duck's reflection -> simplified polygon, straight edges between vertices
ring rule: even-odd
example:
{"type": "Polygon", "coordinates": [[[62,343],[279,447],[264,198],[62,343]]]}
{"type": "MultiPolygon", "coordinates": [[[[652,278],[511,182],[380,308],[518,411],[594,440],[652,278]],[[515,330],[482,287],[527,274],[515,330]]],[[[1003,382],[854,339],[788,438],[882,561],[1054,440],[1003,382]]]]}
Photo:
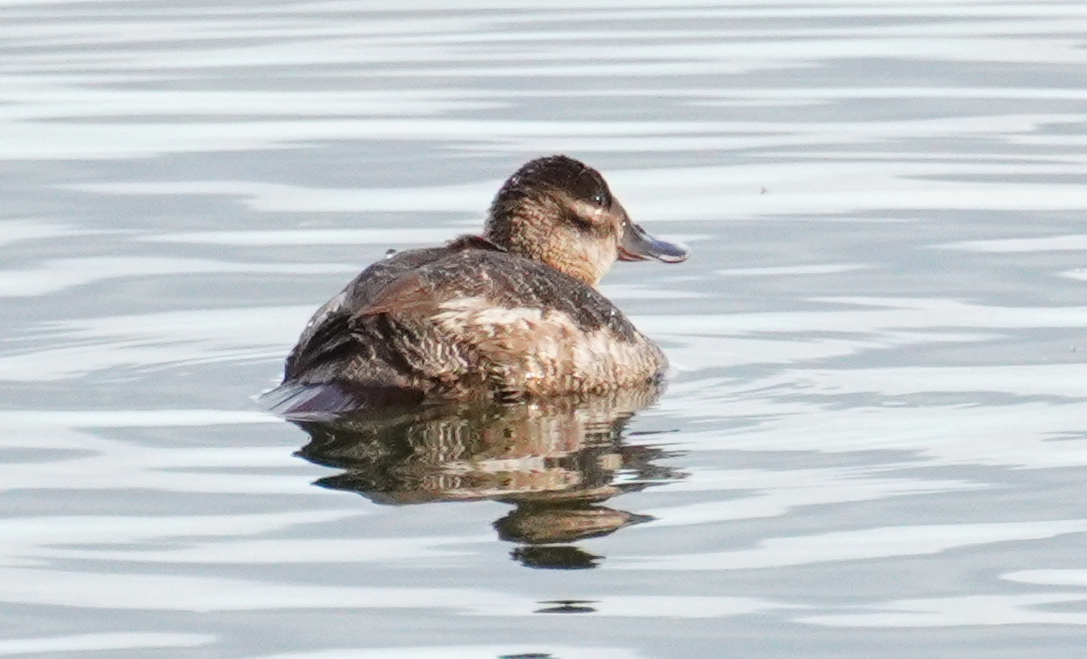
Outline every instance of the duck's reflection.
{"type": "Polygon", "coordinates": [[[311,441],[297,453],[311,462],[344,470],[339,474],[316,481],[320,486],[357,492],[377,503],[392,505],[492,499],[515,505],[514,510],[494,523],[500,538],[521,544],[512,555],[528,567],[593,568],[600,558],[568,544],[577,540],[609,534],[625,526],[646,521],[651,518],[607,507],[601,503],[618,494],[642,489],[651,484],[682,477],[677,471],[651,464],[664,454],[658,448],[624,443],[624,430],[631,417],[656,399],[656,387],[621,391],[589,398],[561,399],[512,404],[430,406],[410,409],[371,411],[333,419],[293,421],[310,435],[311,441]]]}

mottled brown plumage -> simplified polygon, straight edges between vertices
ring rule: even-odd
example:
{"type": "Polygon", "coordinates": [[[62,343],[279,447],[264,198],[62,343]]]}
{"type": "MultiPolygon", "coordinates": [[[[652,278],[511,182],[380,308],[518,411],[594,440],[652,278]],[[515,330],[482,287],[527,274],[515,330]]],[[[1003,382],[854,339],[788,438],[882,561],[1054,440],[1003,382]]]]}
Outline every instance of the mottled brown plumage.
{"type": "Polygon", "coordinates": [[[555,156],[528,162],[503,185],[491,207],[483,237],[464,236],[442,247],[404,252],[370,266],[314,315],[287,360],[283,385],[271,394],[277,408],[286,413],[329,411],[426,399],[520,398],[605,391],[657,380],[666,366],[665,356],[593,287],[616,259],[634,260],[653,258],[674,263],[686,257],[683,249],[654,239],[632,224],[598,172],[569,157],[555,156]]]}

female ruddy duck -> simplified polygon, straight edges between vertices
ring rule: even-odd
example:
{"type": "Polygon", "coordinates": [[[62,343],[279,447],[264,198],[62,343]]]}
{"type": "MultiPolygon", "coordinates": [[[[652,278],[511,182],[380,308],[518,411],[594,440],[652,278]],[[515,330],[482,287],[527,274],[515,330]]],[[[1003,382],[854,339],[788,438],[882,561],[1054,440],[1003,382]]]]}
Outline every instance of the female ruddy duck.
{"type": "Polygon", "coordinates": [[[345,411],[352,408],[432,399],[459,400],[486,398],[509,400],[567,394],[596,393],[658,381],[668,365],[662,351],[594,287],[615,261],[655,259],[672,264],[687,259],[686,249],[654,238],[632,222],[597,171],[569,157],[558,155],[529,161],[504,183],[491,205],[482,236],[462,236],[442,247],[405,251],[365,268],[346,288],[316,312],[287,359],[283,384],[270,394],[274,408],[284,413],[345,411]]]}

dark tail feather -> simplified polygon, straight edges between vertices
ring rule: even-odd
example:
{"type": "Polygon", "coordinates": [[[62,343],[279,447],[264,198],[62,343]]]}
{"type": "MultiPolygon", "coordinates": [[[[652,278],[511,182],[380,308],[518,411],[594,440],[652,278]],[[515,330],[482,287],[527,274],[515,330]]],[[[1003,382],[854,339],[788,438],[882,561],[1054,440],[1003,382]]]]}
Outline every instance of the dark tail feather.
{"type": "Polygon", "coordinates": [[[402,388],[384,387],[355,387],[347,388],[338,383],[305,384],[294,382],[288,382],[261,395],[259,401],[268,411],[288,419],[317,419],[340,415],[364,409],[400,405],[408,405],[421,402],[423,398],[421,392],[402,388]]]}

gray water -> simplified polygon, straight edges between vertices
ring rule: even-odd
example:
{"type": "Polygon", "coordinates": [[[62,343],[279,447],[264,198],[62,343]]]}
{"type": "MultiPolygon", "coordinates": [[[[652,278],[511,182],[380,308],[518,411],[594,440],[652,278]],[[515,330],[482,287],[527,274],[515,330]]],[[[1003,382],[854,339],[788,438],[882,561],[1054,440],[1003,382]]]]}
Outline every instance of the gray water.
{"type": "MultiPolygon", "coordinates": [[[[829,657],[1082,657],[1087,650],[1087,368],[1087,234],[1081,217],[1087,206],[1087,5],[1077,2],[771,0],[765,3],[523,2],[408,3],[318,2],[171,3],[165,2],[0,2],[0,656],[279,659],[829,657]],[[499,183],[529,157],[564,151],[600,169],[634,218],[656,234],[687,242],[694,254],[684,265],[617,264],[602,289],[668,351],[675,372],[660,401],[606,432],[563,425],[569,445],[382,464],[383,473],[480,476],[484,485],[380,488],[364,468],[295,455],[311,436],[261,410],[254,397],[277,382],[283,358],[311,312],[385,249],[430,245],[475,228],[499,183]],[[507,532],[524,508],[509,492],[532,485],[598,492],[599,537],[525,538],[558,527],[554,519],[507,532]]],[[[500,421],[531,435],[539,422],[528,417],[500,421]]]]}

